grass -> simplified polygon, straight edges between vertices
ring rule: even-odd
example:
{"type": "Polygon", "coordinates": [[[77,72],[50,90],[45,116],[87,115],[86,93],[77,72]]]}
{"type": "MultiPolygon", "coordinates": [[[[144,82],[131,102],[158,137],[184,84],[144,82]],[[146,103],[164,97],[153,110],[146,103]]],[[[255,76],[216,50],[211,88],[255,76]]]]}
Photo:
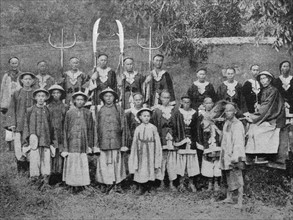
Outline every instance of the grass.
{"type": "MultiPolygon", "coordinates": [[[[125,194],[112,194],[106,195],[102,193],[98,189],[91,187],[84,191],[78,194],[73,194],[65,187],[55,186],[44,188],[41,191],[36,184],[31,184],[27,173],[22,175],[17,173],[14,157],[12,152],[4,152],[0,154],[0,206],[0,218],[9,219],[73,219],[115,219],[119,218],[126,219],[135,219],[139,218],[146,219],[163,218],[172,219],[186,219],[190,218],[207,219],[233,219],[237,218],[252,219],[250,218],[274,219],[278,218],[283,219],[293,218],[292,194],[282,173],[264,168],[252,168],[246,171],[245,180],[245,194],[244,207],[242,211],[231,209],[230,205],[220,205],[214,202],[225,198],[224,190],[216,193],[201,190],[197,193],[172,193],[167,190],[153,194],[148,194],[141,196],[137,196],[132,192],[132,188],[125,186],[125,194]]],[[[90,160],[92,165],[95,159],[91,158],[90,160]]]]}

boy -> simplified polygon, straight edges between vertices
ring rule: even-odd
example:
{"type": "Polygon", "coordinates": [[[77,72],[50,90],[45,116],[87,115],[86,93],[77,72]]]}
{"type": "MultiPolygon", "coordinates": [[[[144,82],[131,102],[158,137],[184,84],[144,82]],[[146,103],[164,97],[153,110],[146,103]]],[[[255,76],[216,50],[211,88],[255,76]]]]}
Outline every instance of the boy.
{"type": "Polygon", "coordinates": [[[51,96],[48,102],[48,110],[49,108],[52,124],[54,131],[54,146],[56,150],[56,153],[55,158],[52,158],[51,175],[50,181],[52,184],[56,183],[61,182],[62,178],[62,172],[63,160],[60,154],[60,149],[64,148],[63,147],[64,139],[63,141],[64,133],[64,122],[66,113],[68,109],[68,106],[61,101],[64,100],[65,96],[65,92],[63,88],[58,85],[54,85],[49,88],[49,92],[51,96]]]}
{"type": "Polygon", "coordinates": [[[46,61],[40,61],[37,63],[38,73],[36,76],[35,88],[42,88],[47,89],[51,87],[55,82],[54,78],[48,74],[48,65],[46,61]]]}
{"type": "Polygon", "coordinates": [[[79,66],[80,62],[78,58],[76,57],[71,57],[69,61],[69,66],[70,64],[71,69],[64,73],[64,82],[63,82],[66,93],[66,98],[65,103],[69,105],[72,100],[72,94],[79,91],[85,92],[83,86],[86,82],[88,78],[86,74],[79,70],[79,66]]]}
{"type": "Polygon", "coordinates": [[[63,181],[68,185],[73,187],[74,192],[76,192],[84,186],[90,185],[90,180],[88,160],[87,153],[92,153],[94,142],[94,133],[93,120],[91,112],[87,109],[83,107],[87,100],[87,95],[79,91],[72,95],[74,106],[68,110],[65,117],[64,128],[64,143],[62,151],[61,156],[65,158],[64,162],[63,175],[63,181]]]}
{"type": "Polygon", "coordinates": [[[12,96],[9,108],[7,114],[7,119],[5,123],[5,128],[10,131],[14,132],[14,149],[17,162],[17,167],[18,171],[25,171],[28,165],[24,156],[22,152],[22,144],[23,138],[22,134],[24,129],[25,120],[25,116],[28,108],[33,105],[33,91],[32,87],[35,79],[35,75],[29,72],[25,72],[19,76],[19,80],[20,84],[23,88],[14,92],[12,96]]]}
{"type": "Polygon", "coordinates": [[[99,148],[94,150],[94,153],[99,152],[100,154],[97,160],[97,169],[96,178],[97,182],[101,183],[106,185],[106,192],[109,193],[113,187],[115,187],[115,191],[121,193],[122,191],[120,183],[122,181],[126,178],[125,163],[121,154],[121,147],[124,146],[122,142],[123,132],[123,121],[121,117],[121,111],[120,107],[115,104],[119,97],[117,93],[111,88],[107,88],[100,93],[100,98],[104,104],[101,108],[98,113],[98,134],[99,148]]]}
{"type": "Polygon", "coordinates": [[[220,146],[220,142],[221,132],[212,120],[212,115],[211,111],[214,105],[214,104],[211,98],[208,97],[204,99],[203,106],[205,110],[200,113],[199,120],[200,125],[199,127],[201,136],[199,139],[199,143],[204,146],[202,161],[201,171],[202,175],[208,178],[208,191],[214,190],[217,191],[221,188],[219,186],[221,174],[219,157],[221,149],[220,146]]]}
{"type": "MultiPolygon", "coordinates": [[[[29,108],[27,110],[25,118],[25,127],[23,133],[23,137],[29,142],[30,154],[30,178],[34,179],[38,178],[40,175],[43,176],[45,183],[48,183],[48,178],[50,174],[51,156],[50,148],[52,148],[54,131],[51,122],[50,114],[49,110],[45,104],[45,102],[49,97],[49,92],[46,90],[41,88],[33,91],[33,97],[36,101],[36,104],[29,108]]],[[[54,155],[54,148],[52,152],[54,155]]]]}
{"type": "Polygon", "coordinates": [[[156,127],[150,123],[149,123],[151,116],[152,111],[147,108],[142,108],[137,112],[137,116],[142,123],[135,129],[129,160],[129,169],[131,174],[134,174],[134,181],[138,182],[140,187],[139,195],[142,195],[149,188],[148,181],[154,181],[160,173],[161,164],[162,158],[162,151],[159,134],[156,127]]]}
{"type": "Polygon", "coordinates": [[[161,180],[160,190],[162,190],[164,186],[164,182],[165,172],[168,171],[168,176],[170,181],[169,186],[172,191],[176,190],[175,186],[173,185],[173,181],[177,178],[177,174],[176,170],[177,164],[177,152],[173,145],[173,120],[172,118],[174,114],[174,106],[170,105],[170,101],[171,97],[170,92],[166,90],[163,90],[160,95],[160,100],[163,105],[157,105],[152,116],[152,123],[158,128],[159,136],[160,134],[161,143],[163,151],[163,156],[161,168],[161,176],[157,179],[161,180]]]}
{"type": "Polygon", "coordinates": [[[180,184],[178,188],[180,192],[184,191],[184,176],[187,174],[189,182],[188,187],[193,192],[197,192],[196,188],[194,184],[194,177],[199,174],[200,174],[200,170],[198,161],[197,150],[196,151],[197,145],[196,146],[197,138],[197,114],[195,110],[191,108],[191,100],[189,96],[183,96],[181,99],[181,107],[175,112],[174,117],[173,127],[174,146],[178,149],[177,154],[177,174],[181,176],[180,179],[180,184]]]}
{"type": "Polygon", "coordinates": [[[232,196],[233,191],[238,190],[238,202],[235,208],[242,208],[243,198],[243,187],[244,185],[242,173],[242,169],[244,169],[244,163],[246,159],[245,150],[245,133],[243,124],[235,116],[236,112],[236,108],[234,104],[228,103],[225,108],[226,121],[223,128],[223,135],[221,143],[221,147],[220,162],[221,169],[226,171],[226,175],[228,187],[227,192],[227,198],[221,202],[224,203],[233,203],[232,196]]]}

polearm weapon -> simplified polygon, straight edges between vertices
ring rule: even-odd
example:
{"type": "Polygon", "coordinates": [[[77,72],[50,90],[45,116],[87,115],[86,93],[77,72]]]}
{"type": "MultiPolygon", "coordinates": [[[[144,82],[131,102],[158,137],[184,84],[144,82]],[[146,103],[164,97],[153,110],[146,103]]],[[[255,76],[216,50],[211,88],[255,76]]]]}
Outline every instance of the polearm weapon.
{"type": "Polygon", "coordinates": [[[64,31],[62,27],[61,34],[61,46],[54,45],[51,41],[51,34],[49,35],[48,40],[48,41],[50,45],[51,46],[56,49],[60,49],[61,53],[61,59],[60,57],[61,64],[61,68],[62,74],[63,76],[64,60],[64,50],[67,49],[74,47],[76,43],[76,34],[74,34],[74,41],[71,45],[67,46],[64,45],[64,31]]]}
{"type": "Polygon", "coordinates": [[[101,18],[100,18],[94,23],[93,30],[92,41],[93,45],[94,59],[94,68],[98,67],[97,66],[97,55],[98,57],[97,50],[97,40],[99,35],[98,31],[99,25],[101,18]]]}
{"type": "MultiPolygon", "coordinates": [[[[162,47],[164,42],[163,37],[162,35],[162,39],[161,44],[157,47],[152,47],[152,28],[150,25],[149,32],[149,43],[148,47],[143,46],[140,44],[139,43],[139,34],[137,34],[137,45],[143,49],[148,50],[149,52],[149,73],[151,73],[152,67],[152,52],[153,50],[157,50],[162,47]]],[[[144,93],[145,99],[146,102],[148,97],[150,97],[150,91],[149,91],[150,89],[148,84],[145,84],[143,89],[145,94],[144,93]]],[[[152,100],[148,100],[148,102],[149,102],[152,100]]],[[[151,76],[152,78],[152,75],[151,76]]]]}

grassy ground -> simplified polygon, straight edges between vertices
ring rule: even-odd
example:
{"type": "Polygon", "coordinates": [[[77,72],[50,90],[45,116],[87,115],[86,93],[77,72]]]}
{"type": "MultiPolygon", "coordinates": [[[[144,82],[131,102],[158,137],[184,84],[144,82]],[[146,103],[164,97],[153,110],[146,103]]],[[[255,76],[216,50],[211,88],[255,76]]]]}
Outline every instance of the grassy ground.
{"type": "Polygon", "coordinates": [[[126,187],[125,194],[110,193],[109,195],[102,194],[98,189],[91,187],[77,194],[73,194],[65,187],[49,187],[39,190],[36,184],[31,184],[26,174],[23,175],[17,174],[13,153],[9,152],[2,152],[0,156],[0,208],[0,218],[9,219],[99,219],[214,219],[289,219],[293,218],[292,194],[290,194],[287,182],[282,173],[264,168],[253,168],[246,171],[245,184],[246,182],[244,206],[242,210],[233,209],[230,205],[220,205],[215,202],[224,198],[224,191],[213,193],[202,190],[196,193],[185,193],[171,192],[167,190],[153,194],[146,194],[142,196],[136,196],[130,187],[126,187]]]}

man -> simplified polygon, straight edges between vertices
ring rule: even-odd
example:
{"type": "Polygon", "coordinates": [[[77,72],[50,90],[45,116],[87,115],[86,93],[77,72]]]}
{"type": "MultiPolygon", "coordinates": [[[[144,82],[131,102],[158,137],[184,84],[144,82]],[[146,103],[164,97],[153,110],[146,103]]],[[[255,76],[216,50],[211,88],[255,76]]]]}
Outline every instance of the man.
{"type": "Polygon", "coordinates": [[[42,88],[48,90],[53,84],[54,86],[55,81],[53,77],[49,75],[48,70],[48,66],[47,62],[43,60],[44,61],[40,61],[37,63],[38,73],[36,76],[35,88],[42,88]]]}
{"type": "Polygon", "coordinates": [[[145,90],[146,100],[149,106],[154,106],[160,104],[159,97],[160,94],[162,90],[168,90],[170,93],[170,105],[175,105],[175,96],[172,79],[169,73],[166,71],[162,69],[164,59],[164,55],[158,54],[153,57],[153,62],[154,68],[146,79],[145,82],[145,87],[144,85],[145,90]]]}
{"type": "Polygon", "coordinates": [[[253,64],[250,68],[252,78],[247,80],[244,84],[242,88],[242,94],[244,98],[246,104],[246,108],[248,109],[243,109],[243,112],[255,113],[255,107],[259,99],[260,85],[256,78],[259,73],[259,65],[257,64],[253,64]]]}
{"type": "MultiPolygon", "coordinates": [[[[21,73],[19,70],[19,60],[17,57],[13,57],[8,60],[9,66],[10,64],[10,69],[4,73],[2,80],[0,91],[0,111],[5,115],[8,110],[9,106],[10,106],[11,98],[13,93],[21,88],[18,78],[21,73]]],[[[9,150],[12,151],[13,135],[14,134],[10,131],[6,130],[5,139],[8,144],[9,150]]],[[[3,118],[5,122],[5,116],[3,118]]]]}
{"type": "Polygon", "coordinates": [[[134,71],[134,59],[129,57],[124,59],[124,63],[125,71],[123,72],[122,85],[122,91],[124,91],[124,94],[121,92],[123,95],[122,99],[123,105],[122,105],[124,109],[128,109],[134,107],[134,100],[133,95],[136,93],[141,93],[142,95],[142,90],[143,84],[145,77],[144,77],[136,71],[134,71]]]}
{"type": "Polygon", "coordinates": [[[267,157],[272,154],[276,155],[278,153],[279,145],[280,130],[283,126],[284,128],[285,120],[284,101],[279,92],[272,84],[274,78],[272,74],[267,71],[262,71],[257,77],[262,87],[261,91],[260,102],[257,107],[257,114],[251,114],[247,116],[247,120],[251,123],[248,132],[248,139],[246,147],[246,153],[249,154],[258,155],[267,157]]]}
{"type": "Polygon", "coordinates": [[[104,54],[100,54],[97,59],[98,66],[97,68],[93,70],[93,74],[89,83],[89,91],[92,92],[90,96],[94,95],[93,100],[96,105],[98,105],[102,104],[102,100],[99,98],[99,94],[104,90],[109,87],[115,91],[116,93],[117,91],[117,79],[116,74],[111,68],[107,66],[108,64],[108,55],[104,54]]]}

